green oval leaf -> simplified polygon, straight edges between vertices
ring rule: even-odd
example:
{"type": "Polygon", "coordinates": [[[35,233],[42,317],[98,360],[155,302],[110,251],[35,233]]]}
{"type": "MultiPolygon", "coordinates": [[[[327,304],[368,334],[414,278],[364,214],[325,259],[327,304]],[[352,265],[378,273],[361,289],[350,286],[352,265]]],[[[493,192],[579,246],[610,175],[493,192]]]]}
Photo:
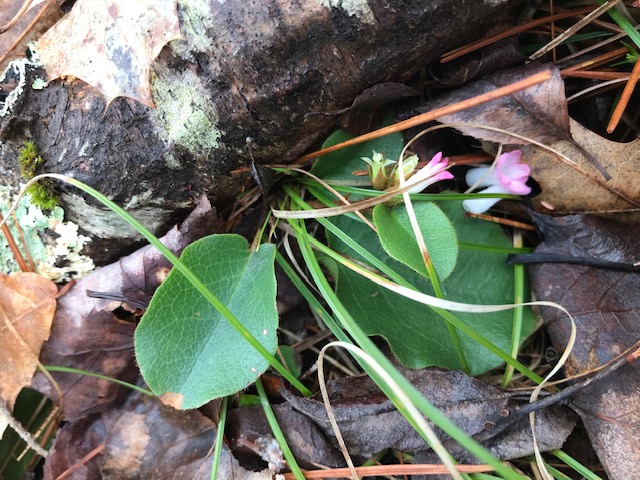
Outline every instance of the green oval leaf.
{"type": "MultiPolygon", "coordinates": [[[[336,278],[336,294],[367,335],[381,336],[386,340],[401,363],[410,368],[420,368],[435,365],[451,369],[462,369],[449,335],[445,320],[426,306],[385,289],[339,264],[335,264],[331,274],[336,278]]],[[[457,265],[450,277],[441,283],[446,299],[474,304],[498,304],[513,303],[514,268],[505,263],[506,254],[466,248],[460,248],[457,265]]],[[[330,220],[360,245],[392,268],[420,291],[433,295],[433,289],[427,279],[389,256],[382,246],[378,235],[361,222],[341,216],[330,220]]],[[[508,248],[512,245],[498,225],[465,217],[460,201],[441,202],[440,206],[455,227],[460,242],[508,248]]],[[[488,314],[454,313],[457,317],[505,351],[509,350],[512,332],[513,312],[504,311],[488,314]]],[[[473,375],[478,375],[502,364],[502,360],[471,338],[461,333],[460,341],[473,375]]],[[[365,260],[328,231],[327,235],[330,248],[361,261],[365,260]]],[[[528,306],[525,310],[521,338],[526,338],[535,328],[535,317],[528,306]]]]}
{"type": "MultiPolygon", "coordinates": [[[[373,221],[378,230],[381,243],[386,252],[394,259],[403,263],[422,275],[429,277],[412,229],[406,207],[402,204],[391,208],[380,204],[373,209],[373,221]]],[[[458,254],[458,242],[455,229],[448,218],[439,207],[430,202],[414,202],[413,207],[430,257],[440,279],[444,280],[454,271],[458,254]]]]}
{"type": "MultiPolygon", "coordinates": [[[[181,273],[174,269],[156,292],[135,333],[135,351],[142,375],[153,392],[159,395],[168,392],[182,395],[182,408],[195,408],[213,399],[235,393],[255,382],[256,378],[268,368],[268,363],[186,279],[181,273]]],[[[271,353],[276,351],[278,318],[275,305],[276,283],[274,270],[275,248],[269,244],[261,245],[257,251],[251,252],[248,244],[242,236],[226,234],[208,236],[193,243],[184,250],[181,259],[271,353]]]]}

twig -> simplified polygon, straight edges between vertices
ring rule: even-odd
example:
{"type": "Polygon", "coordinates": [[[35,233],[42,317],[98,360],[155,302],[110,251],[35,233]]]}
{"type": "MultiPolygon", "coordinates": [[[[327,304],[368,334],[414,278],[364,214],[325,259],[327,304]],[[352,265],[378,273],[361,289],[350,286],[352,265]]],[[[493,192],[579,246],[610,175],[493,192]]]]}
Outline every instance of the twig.
{"type": "Polygon", "coordinates": [[[485,214],[476,214],[468,212],[465,212],[464,217],[475,218],[487,221],[524,230],[535,231],[535,226],[521,222],[503,218],[493,216],[485,214]]]}
{"type": "Polygon", "coordinates": [[[11,29],[22,17],[26,13],[30,6],[33,0],[25,0],[21,8],[10,21],[0,27],[0,34],[1,34],[11,29]]]}
{"type": "MultiPolygon", "coordinates": [[[[406,464],[404,465],[384,465],[360,467],[355,467],[355,471],[359,476],[363,477],[391,475],[410,475],[423,474],[427,475],[442,474],[447,474],[448,471],[444,465],[434,464],[426,464],[422,465],[414,464],[406,464]]],[[[303,471],[305,478],[309,479],[318,478],[335,478],[348,477],[351,471],[347,468],[335,468],[323,470],[307,470],[303,471]]],[[[494,471],[493,467],[486,465],[468,465],[460,464],[455,466],[456,470],[462,473],[485,473],[494,471]]],[[[286,480],[295,480],[294,474],[286,473],[281,476],[286,480]]]]}
{"type": "MultiPolygon", "coordinates": [[[[14,42],[0,58],[0,64],[7,58],[16,47],[24,38],[31,30],[35,24],[36,24],[46,11],[51,4],[52,6],[52,0],[47,0],[47,4],[39,11],[30,23],[24,30],[18,38],[16,38],[14,42]]],[[[31,1],[27,2],[31,4],[31,1]]]]}
{"type": "Polygon", "coordinates": [[[440,63],[445,63],[477,50],[491,44],[503,39],[544,24],[573,16],[581,15],[592,11],[593,7],[585,7],[587,8],[578,9],[566,12],[559,13],[530,21],[524,24],[516,26],[506,31],[493,35],[473,44],[458,48],[447,53],[442,56],[440,63]]]}
{"type": "Polygon", "coordinates": [[[54,479],[57,480],[62,480],[66,478],[85,464],[94,457],[103,451],[105,447],[104,442],[91,451],[81,459],[54,479]]]}
{"type": "Polygon", "coordinates": [[[0,398],[0,420],[4,421],[19,435],[22,440],[26,442],[28,446],[42,457],[46,457],[48,452],[38,443],[36,438],[28,431],[26,430],[18,420],[14,418],[7,405],[4,399],[0,398]]]}
{"type": "Polygon", "coordinates": [[[562,70],[561,74],[565,72],[571,72],[593,67],[603,64],[607,63],[612,60],[629,52],[626,47],[622,47],[601,55],[595,58],[590,59],[567,68],[562,70]]]}
{"type": "MultiPolygon", "coordinates": [[[[32,272],[33,270],[28,267],[10,231],[8,226],[5,221],[1,228],[2,233],[4,234],[10,249],[13,254],[16,261],[19,267],[22,272],[32,272]]],[[[3,219],[4,218],[0,212],[0,223],[3,219]]]]}

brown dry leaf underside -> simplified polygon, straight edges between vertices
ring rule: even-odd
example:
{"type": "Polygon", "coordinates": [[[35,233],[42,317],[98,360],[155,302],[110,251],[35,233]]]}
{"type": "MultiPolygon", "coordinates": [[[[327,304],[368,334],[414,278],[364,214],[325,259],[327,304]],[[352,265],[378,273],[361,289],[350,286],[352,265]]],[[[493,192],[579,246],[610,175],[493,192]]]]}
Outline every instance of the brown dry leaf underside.
{"type": "Polygon", "coordinates": [[[150,66],[167,42],[180,38],[179,23],[177,13],[176,0],[107,0],[103,2],[95,2],[91,0],[80,0],[75,3],[72,11],[43,36],[38,43],[37,50],[46,68],[50,81],[63,76],[73,76],[88,83],[100,91],[107,99],[107,105],[116,97],[123,96],[132,98],[148,106],[154,106],[149,86],[150,66]]]}
{"type": "Polygon", "coordinates": [[[555,155],[536,147],[530,146],[523,148],[524,158],[531,167],[531,174],[541,186],[542,193],[534,199],[534,205],[539,206],[542,201],[552,205],[558,213],[593,212],[602,213],[620,211],[637,210],[640,205],[640,144],[638,140],[630,143],[612,142],[598,135],[572,120],[571,131],[574,141],[592,155],[608,171],[612,178],[606,182],[583,153],[570,143],[561,141],[551,144],[552,147],[560,151],[577,163],[572,165],[559,161],[555,155]]]}
{"type": "MultiPolygon", "coordinates": [[[[0,396],[12,409],[16,399],[22,388],[29,385],[38,363],[39,354],[43,343],[48,339],[56,307],[57,286],[38,274],[26,272],[0,276],[0,350],[3,354],[0,358],[0,396]]],[[[0,425],[0,437],[5,429],[0,425]]]]}
{"type": "MultiPolygon", "coordinates": [[[[576,342],[565,367],[569,375],[588,372],[610,361],[640,340],[640,275],[634,273],[559,263],[548,263],[529,267],[532,289],[538,299],[560,303],[573,314],[577,330],[576,342]]],[[[592,444],[611,480],[640,478],[640,450],[637,445],[640,433],[640,366],[636,361],[619,369],[575,395],[571,406],[581,417],[592,444]]],[[[640,245],[637,240],[640,233],[640,226],[606,220],[590,215],[575,215],[556,218],[536,214],[534,219],[546,240],[536,248],[536,253],[549,254],[632,264],[640,257],[640,245]]],[[[569,339],[571,328],[569,319],[554,309],[543,307],[542,312],[553,345],[559,351],[563,350],[569,339]]]]}

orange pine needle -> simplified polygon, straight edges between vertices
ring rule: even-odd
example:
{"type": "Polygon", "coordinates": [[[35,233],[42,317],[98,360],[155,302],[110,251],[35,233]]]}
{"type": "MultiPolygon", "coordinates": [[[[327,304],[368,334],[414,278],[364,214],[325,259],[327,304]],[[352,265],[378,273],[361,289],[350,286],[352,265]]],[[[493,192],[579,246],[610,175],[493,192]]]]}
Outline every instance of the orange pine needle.
{"type": "Polygon", "coordinates": [[[640,76],[640,61],[636,60],[634,67],[622,93],[618,103],[615,108],[607,127],[607,132],[612,133],[617,126],[626,108],[640,76]]]}
{"type": "Polygon", "coordinates": [[[624,72],[602,71],[568,71],[564,70],[560,72],[560,73],[563,78],[571,77],[576,78],[586,78],[591,79],[609,81],[609,80],[628,79],[630,74],[624,72]]]}
{"type": "Polygon", "coordinates": [[[491,222],[524,230],[535,231],[535,226],[521,222],[498,217],[493,216],[485,214],[477,214],[466,212],[465,215],[466,217],[475,218],[491,222]]]}
{"type": "Polygon", "coordinates": [[[14,51],[17,46],[32,29],[48,9],[50,5],[54,5],[52,0],[48,0],[45,6],[38,13],[24,30],[20,36],[15,39],[13,43],[0,58],[0,64],[14,51]]]}
{"type": "Polygon", "coordinates": [[[394,133],[406,130],[410,128],[418,126],[442,116],[453,114],[497,99],[531,87],[548,80],[551,78],[551,72],[547,71],[543,71],[533,75],[514,83],[451,105],[440,108],[374,131],[354,138],[333,146],[322,149],[305,155],[297,159],[294,163],[303,163],[309,160],[314,159],[328,153],[394,133]]]}
{"type": "MultiPolygon", "coordinates": [[[[437,464],[427,465],[403,464],[405,465],[385,465],[361,467],[355,467],[356,473],[362,477],[375,476],[421,474],[448,474],[446,466],[437,464]]],[[[348,478],[352,475],[349,468],[332,468],[334,469],[303,471],[305,479],[320,478],[348,478]]],[[[462,465],[456,465],[457,470],[462,473],[483,473],[495,471],[492,467],[487,465],[462,465]]],[[[294,473],[287,473],[283,475],[285,480],[295,480],[294,473]]]]}
{"type": "Polygon", "coordinates": [[[601,55],[597,57],[580,63],[567,68],[562,71],[563,72],[575,71],[582,70],[595,67],[607,63],[616,58],[629,52],[626,47],[622,47],[601,55]]]}
{"type": "MultiPolygon", "coordinates": [[[[33,272],[33,269],[29,268],[26,263],[11,233],[6,222],[3,224],[1,229],[7,240],[8,245],[13,254],[16,261],[19,267],[22,272],[33,272]]],[[[0,212],[0,222],[4,219],[0,212]]]]}
{"type": "Polygon", "coordinates": [[[480,41],[474,43],[451,51],[442,56],[440,62],[445,63],[477,50],[491,44],[503,39],[541,25],[558,20],[574,16],[582,15],[590,12],[595,8],[591,7],[586,7],[580,9],[559,13],[530,21],[524,24],[516,26],[506,31],[486,38],[480,41]]]}

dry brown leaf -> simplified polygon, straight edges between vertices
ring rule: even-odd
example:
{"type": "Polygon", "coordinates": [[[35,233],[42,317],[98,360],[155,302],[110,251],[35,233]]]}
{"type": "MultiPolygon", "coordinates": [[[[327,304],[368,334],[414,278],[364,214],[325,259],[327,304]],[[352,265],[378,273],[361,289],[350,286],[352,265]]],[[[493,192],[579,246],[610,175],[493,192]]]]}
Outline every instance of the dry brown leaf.
{"type": "MultiPolygon", "coordinates": [[[[484,125],[501,128],[511,133],[519,134],[540,142],[547,143],[563,139],[570,140],[569,119],[566,99],[564,93],[564,84],[557,69],[551,65],[542,65],[533,63],[521,68],[499,72],[468,84],[461,88],[443,95],[419,108],[418,112],[424,112],[462,101],[523,79],[528,76],[547,70],[553,75],[550,80],[483,105],[437,118],[441,123],[466,123],[484,125]]],[[[527,143],[504,133],[472,127],[456,127],[465,134],[484,140],[509,144],[527,143]]]]}
{"type": "Polygon", "coordinates": [[[609,181],[605,180],[583,153],[571,143],[564,141],[553,142],[549,145],[575,161],[575,165],[568,164],[546,150],[533,146],[522,147],[523,159],[532,167],[531,175],[540,185],[543,192],[532,200],[537,210],[546,211],[540,202],[553,206],[555,213],[574,213],[583,212],[612,213],[620,211],[637,211],[640,206],[640,141],[625,143],[612,142],[592,132],[575,121],[571,120],[571,134],[577,144],[592,155],[613,176],[609,181]]]}
{"type": "MultiPolygon", "coordinates": [[[[518,416],[518,412],[526,401],[514,394],[478,380],[459,371],[448,371],[432,367],[420,370],[400,369],[401,373],[437,408],[468,435],[473,436],[494,455],[504,459],[518,458],[532,454],[531,429],[527,416],[518,416]],[[510,424],[506,430],[501,426],[506,423],[510,424]]],[[[430,450],[425,441],[375,385],[368,376],[338,378],[327,383],[330,402],[344,442],[351,456],[364,459],[386,448],[390,448],[417,453],[430,450]]],[[[555,406],[537,412],[536,433],[539,448],[543,451],[560,448],[574,427],[576,419],[572,412],[564,406],[555,406]]],[[[327,438],[335,438],[324,403],[318,396],[303,399],[282,388],[280,393],[294,409],[308,416],[327,438]]],[[[434,426],[437,434],[451,456],[464,463],[474,461],[472,457],[444,432],[434,426]]]]}
{"type": "MultiPolygon", "coordinates": [[[[5,70],[9,62],[23,57],[29,43],[38,39],[64,15],[59,5],[62,1],[58,0],[52,5],[47,8],[48,2],[41,0],[34,0],[25,15],[8,31],[0,35],[0,57],[6,57],[0,63],[0,72],[5,70]],[[35,19],[46,7],[47,9],[32,27],[31,24],[35,19]]],[[[0,25],[4,25],[11,20],[20,9],[22,3],[14,0],[0,0],[0,25]]]]}
{"type": "MultiPolygon", "coordinates": [[[[174,479],[207,480],[211,478],[212,456],[216,433],[215,424],[198,410],[181,412],[163,405],[156,399],[134,392],[124,402],[103,413],[67,423],[59,430],[44,467],[44,480],[54,480],[71,468],[76,469],[64,478],[71,480],[101,479],[105,480],[138,479],[174,479]],[[99,453],[86,460],[86,455],[95,452],[99,453]]],[[[239,465],[227,446],[223,443],[217,480],[266,480],[272,478],[269,471],[255,472],[246,470],[239,465]]]]}
{"type": "MultiPolygon", "coordinates": [[[[4,275],[0,276],[0,350],[2,354],[0,361],[0,397],[6,401],[8,406],[12,409],[15,401],[22,388],[29,385],[37,366],[40,351],[43,344],[49,337],[52,322],[56,307],[57,288],[55,284],[35,273],[16,273],[8,276],[4,275]]],[[[7,425],[0,423],[0,439],[7,425]]]]}
{"type": "Polygon", "coordinates": [[[98,89],[107,99],[107,105],[115,98],[121,96],[131,97],[148,106],[154,106],[149,85],[150,67],[166,43],[180,37],[176,0],[107,0],[103,2],[95,2],[91,0],[77,0],[72,11],[42,37],[37,45],[37,50],[49,76],[49,81],[65,76],[71,76],[81,79],[98,89]]]}

